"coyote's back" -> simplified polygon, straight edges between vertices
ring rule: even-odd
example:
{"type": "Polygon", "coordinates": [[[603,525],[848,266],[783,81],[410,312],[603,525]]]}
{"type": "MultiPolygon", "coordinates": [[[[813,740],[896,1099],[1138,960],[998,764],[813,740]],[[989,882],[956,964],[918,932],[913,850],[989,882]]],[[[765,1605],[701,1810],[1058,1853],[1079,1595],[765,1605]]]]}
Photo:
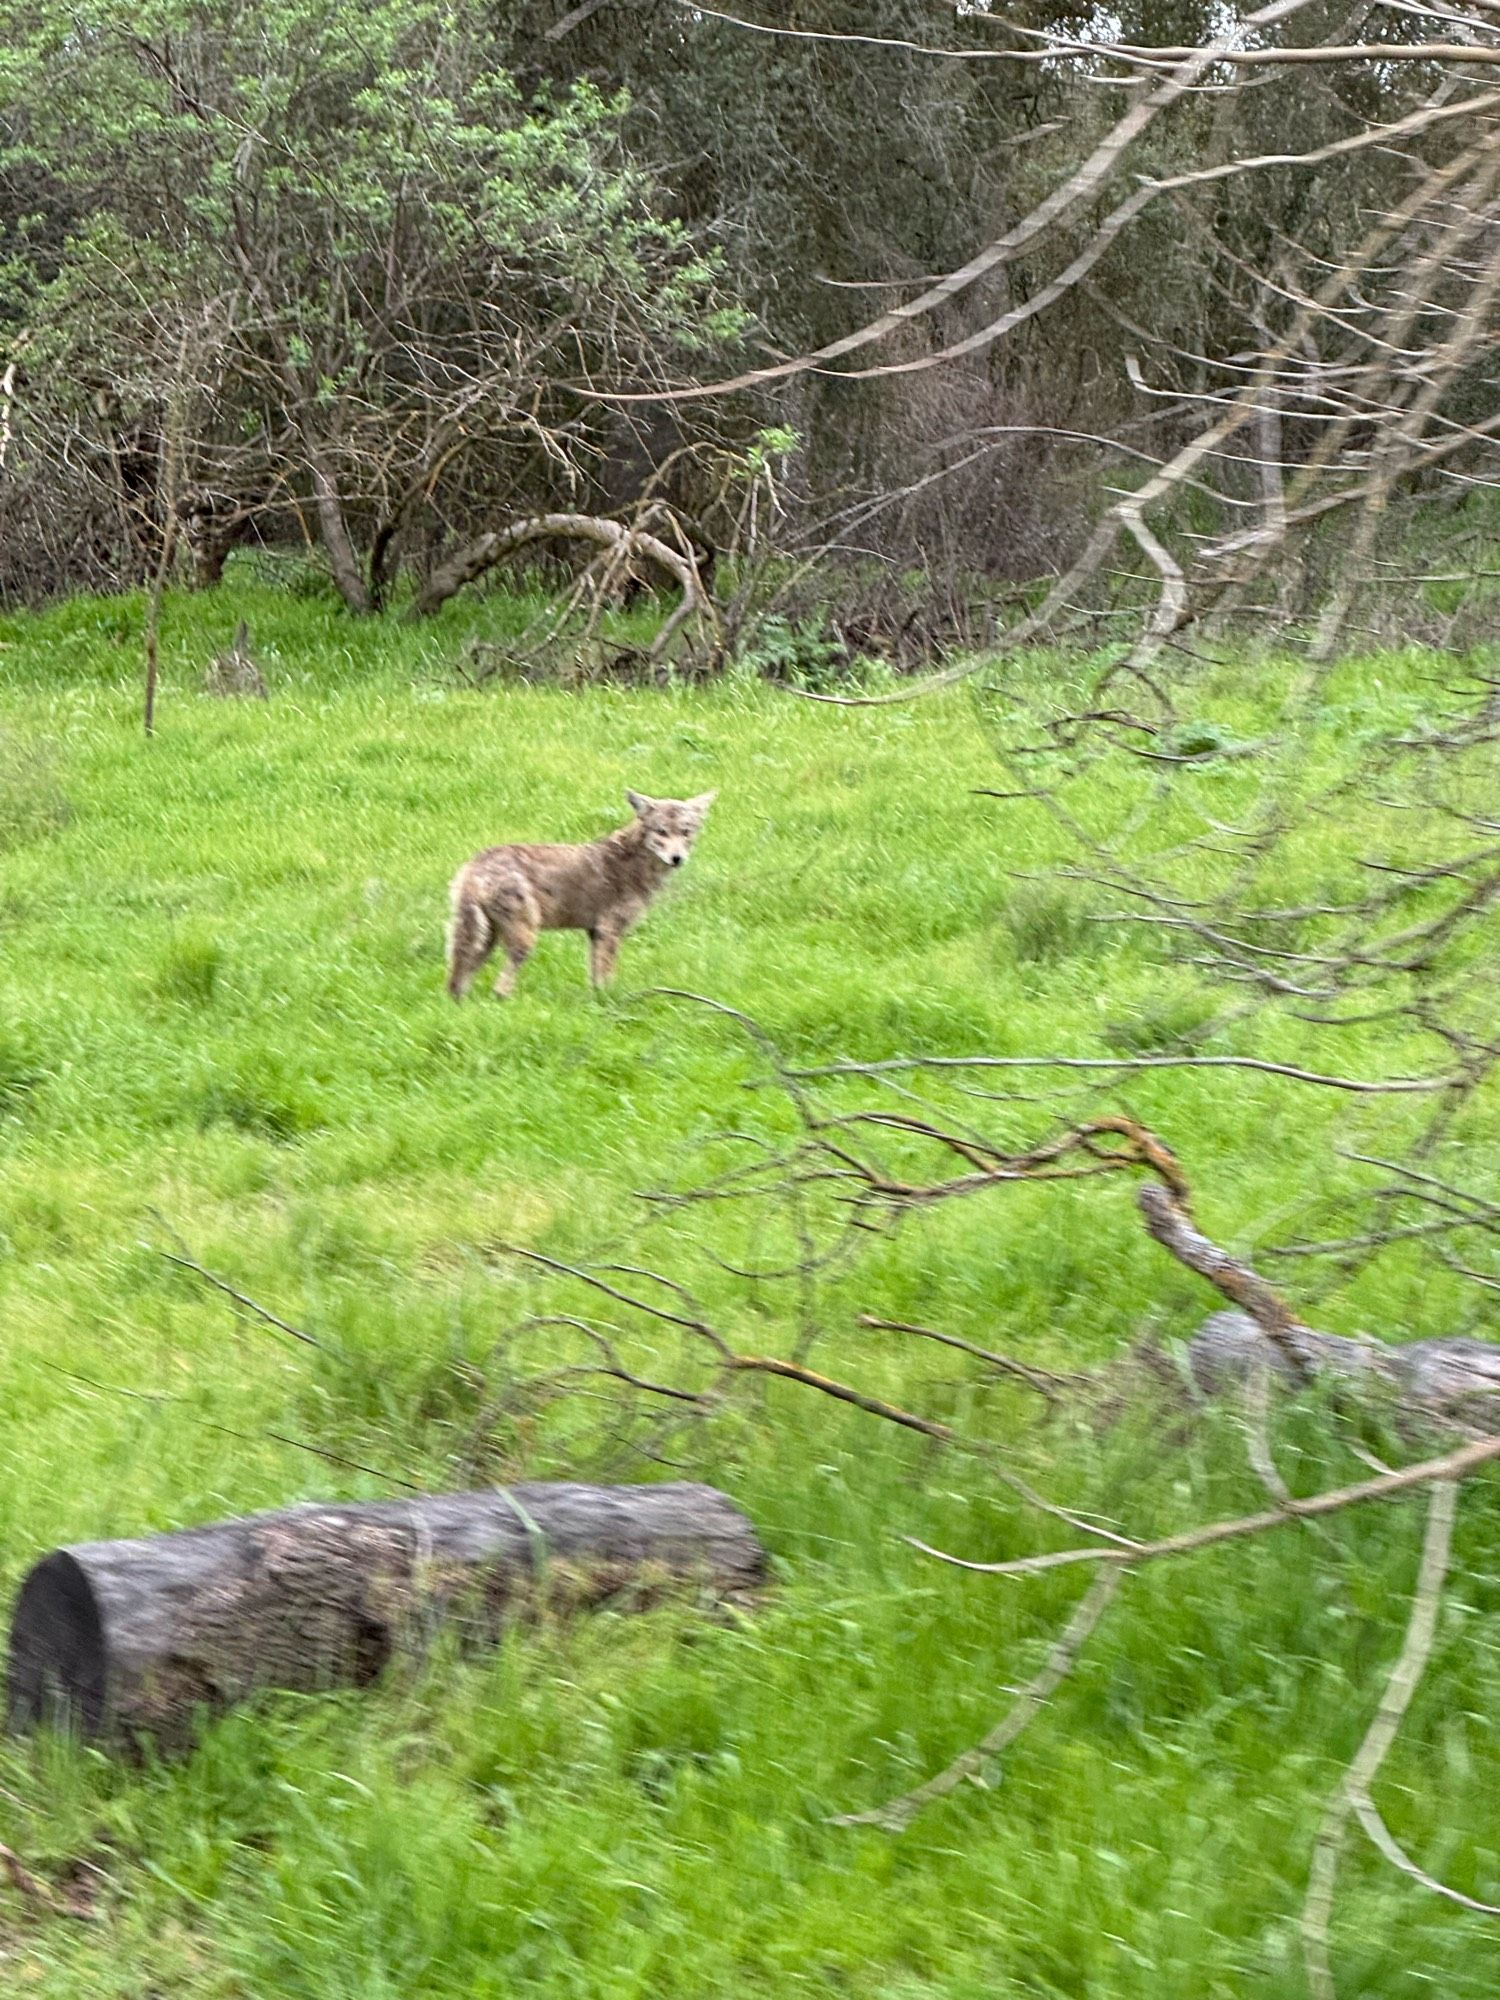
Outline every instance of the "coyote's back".
{"type": "Polygon", "coordinates": [[[478,971],[498,945],[507,959],[493,989],[499,998],[512,994],[521,968],[543,929],[577,929],[590,938],[590,978],[599,987],[613,972],[621,939],[643,914],[669,874],[686,862],[716,793],[711,792],[687,801],[653,799],[627,792],[635,816],[629,824],[597,840],[580,844],[507,844],[482,851],[462,867],[452,882],[448,950],[448,992],[462,1000],[478,971]]]}

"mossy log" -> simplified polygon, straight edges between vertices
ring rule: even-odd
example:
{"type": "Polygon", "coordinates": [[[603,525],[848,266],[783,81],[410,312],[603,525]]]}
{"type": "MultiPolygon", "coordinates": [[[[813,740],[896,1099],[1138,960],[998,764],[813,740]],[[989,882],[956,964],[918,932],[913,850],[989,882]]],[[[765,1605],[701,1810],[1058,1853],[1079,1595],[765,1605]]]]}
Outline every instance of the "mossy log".
{"type": "Polygon", "coordinates": [[[721,1493],[701,1484],[613,1487],[539,1483],[397,1502],[304,1506],[146,1538],[83,1544],[54,1551],[37,1564],[22,1583],[10,1634],[7,1716],[12,1731],[51,1723],[96,1740],[124,1743],[144,1736],[169,1749],[189,1742],[200,1714],[226,1708],[258,1689],[313,1690],[370,1683],[403,1645],[449,1618],[465,1637],[493,1640],[506,1614],[537,1603],[573,1607],[613,1600],[638,1608],[673,1589],[696,1588],[717,1601],[747,1600],[765,1578],[765,1555],[749,1523],[721,1493]]]}

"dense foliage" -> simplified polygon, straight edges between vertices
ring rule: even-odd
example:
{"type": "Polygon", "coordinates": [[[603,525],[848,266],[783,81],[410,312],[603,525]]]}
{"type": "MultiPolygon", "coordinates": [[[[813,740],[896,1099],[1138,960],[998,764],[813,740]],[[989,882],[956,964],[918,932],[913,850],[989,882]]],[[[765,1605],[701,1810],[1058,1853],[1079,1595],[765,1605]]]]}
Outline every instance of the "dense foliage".
{"type": "MultiPolygon", "coordinates": [[[[426,570],[440,546],[517,510],[625,506],[670,462],[675,494],[700,510],[717,490],[680,448],[770,422],[791,425],[803,447],[779,495],[778,534],[846,556],[1029,579],[1065,562],[1099,508],[1101,484],[1174,449],[1292,316],[1291,306],[1466,128],[1453,119],[1387,147],[1360,138],[1482,80],[1414,61],[1210,72],[1125,151],[1125,181],[1073,205],[940,308],[903,321],[861,368],[808,372],[739,403],[621,404],[613,393],[682,385],[840,338],[1037,213],[1127,110],[1141,76],[1078,44],[1104,36],[1189,50],[1249,17],[1195,0],[1142,0],[1106,21],[1068,4],[947,10],[916,0],[831,0],[755,26],[665,0],[455,12],[430,0],[291,0],[247,11],[212,0],[157,0],[142,10],[10,0],[0,6],[0,366],[18,366],[3,400],[0,520],[12,597],[146,575],[174,508],[200,527],[200,573],[214,577],[236,533],[317,541],[351,607],[378,605],[403,562],[426,570]],[[1153,177],[1176,181],[1096,255],[1093,242],[1120,195],[1153,177]],[[933,356],[1007,314],[1015,326],[927,368],[933,356]]],[[[1224,452],[1199,477],[1221,522],[1258,495],[1263,462],[1305,463],[1323,443],[1331,406],[1292,377],[1325,359],[1336,380],[1361,384],[1364,299],[1305,339],[1253,447],[1224,452]]],[[[1425,271],[1392,348],[1442,340],[1467,307],[1462,276],[1487,248],[1452,210],[1448,281],[1425,271]]],[[[1304,0],[1273,33],[1292,50],[1348,38],[1332,0],[1304,0]]],[[[1486,408],[1482,359],[1470,358],[1446,393],[1445,422],[1472,423],[1486,408]]],[[[1420,20],[1389,10],[1359,30],[1374,47],[1421,38],[1420,20]]]]}
{"type": "Polygon", "coordinates": [[[296,514],[319,540],[351,609],[380,599],[398,536],[434,534],[500,506],[549,462],[563,485],[586,477],[606,438],[589,389],[651,380],[732,338],[740,323],[682,224],[661,216],[648,177],[620,148],[624,98],[580,81],[522,95],[481,24],[428,0],[289,0],[271,9],[164,0],[141,10],[9,10],[1,65],[8,283],[0,307],[41,408],[20,473],[50,491],[70,449],[85,477],[70,490],[80,517],[50,524],[53,533],[100,537],[99,567],[122,561],[109,536],[120,507],[139,560],[149,560],[168,510],[206,487],[228,523],[248,509],[284,534],[296,514]]]}

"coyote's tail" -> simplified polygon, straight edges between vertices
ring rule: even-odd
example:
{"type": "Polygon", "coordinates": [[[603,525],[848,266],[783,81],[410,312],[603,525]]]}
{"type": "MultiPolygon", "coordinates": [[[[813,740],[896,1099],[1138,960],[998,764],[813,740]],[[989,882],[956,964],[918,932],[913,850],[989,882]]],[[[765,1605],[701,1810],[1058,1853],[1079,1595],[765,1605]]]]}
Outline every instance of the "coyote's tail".
{"type": "Polygon", "coordinates": [[[462,871],[451,887],[451,914],[447,937],[448,992],[456,999],[462,998],[475,972],[486,956],[493,940],[492,925],[482,906],[472,896],[462,871]]]}

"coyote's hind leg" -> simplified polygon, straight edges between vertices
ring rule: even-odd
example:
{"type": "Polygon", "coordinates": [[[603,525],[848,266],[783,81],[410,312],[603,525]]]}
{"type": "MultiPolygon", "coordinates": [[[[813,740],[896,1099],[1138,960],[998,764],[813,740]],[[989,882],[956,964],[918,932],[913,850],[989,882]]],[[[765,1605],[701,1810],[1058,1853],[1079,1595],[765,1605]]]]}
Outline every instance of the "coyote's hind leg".
{"type": "Polygon", "coordinates": [[[482,907],[456,888],[448,938],[448,969],[447,990],[456,1001],[464,998],[475,976],[493,949],[496,941],[494,929],[482,907]]]}
{"type": "Polygon", "coordinates": [[[514,994],[521,969],[534,948],[541,923],[541,912],[534,896],[522,880],[498,888],[493,897],[490,906],[499,943],[503,946],[506,960],[493,989],[495,997],[505,999],[514,994]]]}

